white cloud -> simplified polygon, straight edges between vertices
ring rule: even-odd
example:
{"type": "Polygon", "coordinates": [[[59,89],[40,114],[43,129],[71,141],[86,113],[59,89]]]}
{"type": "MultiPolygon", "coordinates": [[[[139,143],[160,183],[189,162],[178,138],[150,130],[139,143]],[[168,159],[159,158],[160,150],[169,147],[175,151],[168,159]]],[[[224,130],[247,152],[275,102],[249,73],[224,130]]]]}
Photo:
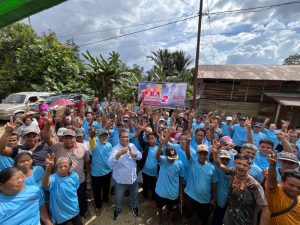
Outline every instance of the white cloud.
{"type": "MultiPolygon", "coordinates": [[[[299,34],[300,22],[298,15],[300,4],[293,4],[257,12],[220,15],[210,15],[210,24],[207,16],[203,17],[201,45],[201,63],[213,64],[238,63],[277,64],[282,62],[284,58],[292,54],[299,53],[300,42],[299,34]]],[[[179,0],[166,0],[162,1],[154,0],[130,0],[126,1],[118,0],[69,0],[60,5],[31,16],[31,23],[38,33],[46,32],[50,29],[56,32],[60,40],[64,41],[68,38],[60,36],[71,34],[79,34],[104,30],[171,18],[176,18],[161,22],[157,22],[152,24],[81,35],[72,37],[78,45],[93,42],[128,33],[173,21],[183,16],[196,14],[196,11],[179,0]]],[[[106,55],[113,50],[118,51],[125,62],[131,65],[138,64],[148,69],[152,66],[152,62],[145,57],[160,48],[170,48],[170,50],[183,50],[194,59],[195,54],[197,27],[197,18],[145,32],[82,47],[83,52],[87,50],[96,55],[102,54],[106,55]]],[[[204,2],[204,12],[216,12],[278,4],[284,2],[280,0],[259,0],[255,1],[249,0],[213,0],[204,2]]],[[[198,11],[199,0],[185,0],[198,11]]]]}

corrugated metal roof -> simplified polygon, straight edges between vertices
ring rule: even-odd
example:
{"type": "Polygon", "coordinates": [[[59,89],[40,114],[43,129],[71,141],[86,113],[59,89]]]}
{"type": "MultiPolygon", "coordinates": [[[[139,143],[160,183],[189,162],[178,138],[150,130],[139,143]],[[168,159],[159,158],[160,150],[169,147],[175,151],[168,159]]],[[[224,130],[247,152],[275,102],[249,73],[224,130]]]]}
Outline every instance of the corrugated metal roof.
{"type": "Polygon", "coordinates": [[[214,79],[237,80],[269,80],[290,81],[300,81],[300,66],[296,66],[292,65],[288,66],[278,65],[199,65],[198,79],[214,79]]]}
{"type": "Polygon", "coordinates": [[[280,103],[285,106],[300,106],[300,94],[298,93],[293,93],[275,92],[264,92],[265,95],[272,98],[274,100],[279,103],[280,103]]]}

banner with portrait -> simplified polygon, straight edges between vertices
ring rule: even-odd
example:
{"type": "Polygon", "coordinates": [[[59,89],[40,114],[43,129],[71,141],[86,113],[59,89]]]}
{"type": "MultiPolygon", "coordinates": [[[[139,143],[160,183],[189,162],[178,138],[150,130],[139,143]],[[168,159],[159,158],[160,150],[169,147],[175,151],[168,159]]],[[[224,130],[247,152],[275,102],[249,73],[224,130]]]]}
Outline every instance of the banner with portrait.
{"type": "Polygon", "coordinates": [[[139,101],[143,101],[143,105],[148,105],[155,106],[163,108],[184,108],[185,104],[185,101],[187,85],[186,83],[176,83],[168,82],[164,83],[150,82],[142,82],[138,83],[138,97],[139,101]]]}

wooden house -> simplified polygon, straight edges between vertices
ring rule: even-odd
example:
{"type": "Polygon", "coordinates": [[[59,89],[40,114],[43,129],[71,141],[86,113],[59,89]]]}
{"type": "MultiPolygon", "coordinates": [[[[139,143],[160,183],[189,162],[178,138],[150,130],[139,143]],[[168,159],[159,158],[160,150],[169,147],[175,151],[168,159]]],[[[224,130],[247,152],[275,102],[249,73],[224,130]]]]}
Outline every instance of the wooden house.
{"type": "Polygon", "coordinates": [[[199,82],[199,93],[200,97],[199,110],[202,114],[212,110],[219,109],[223,112],[228,113],[240,113],[247,116],[252,116],[259,120],[270,117],[272,121],[280,122],[281,119],[290,120],[295,126],[300,127],[300,66],[262,65],[201,65],[199,68],[198,78],[199,82]]]}

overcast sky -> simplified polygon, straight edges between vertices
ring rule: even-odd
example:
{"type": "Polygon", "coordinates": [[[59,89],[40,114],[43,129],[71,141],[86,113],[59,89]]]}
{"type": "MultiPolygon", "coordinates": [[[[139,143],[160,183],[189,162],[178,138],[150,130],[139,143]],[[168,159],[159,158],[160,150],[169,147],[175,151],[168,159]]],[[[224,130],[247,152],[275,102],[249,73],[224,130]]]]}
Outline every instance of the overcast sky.
{"type": "MultiPolygon", "coordinates": [[[[31,24],[38,33],[46,32],[50,30],[54,31],[62,42],[72,37],[78,45],[85,45],[80,48],[82,52],[88,50],[94,55],[106,55],[113,50],[119,52],[123,61],[130,65],[137,64],[147,69],[151,68],[152,64],[147,57],[152,51],[156,51],[160,48],[167,48],[171,50],[182,50],[193,59],[195,58],[196,39],[198,18],[197,17],[155,29],[119,38],[88,45],[86,44],[165,24],[196,15],[199,8],[199,0],[185,0],[190,6],[179,0],[69,0],[59,5],[31,16],[31,24]]],[[[210,16],[204,16],[202,26],[201,49],[200,64],[281,64],[285,57],[299,52],[300,46],[300,4],[295,4],[276,7],[266,10],[248,13],[214,14],[216,12],[265,6],[289,2],[294,0],[260,0],[256,1],[250,0],[204,0],[204,13],[211,13],[210,16]]],[[[22,21],[28,23],[27,18],[22,21]]]]}

